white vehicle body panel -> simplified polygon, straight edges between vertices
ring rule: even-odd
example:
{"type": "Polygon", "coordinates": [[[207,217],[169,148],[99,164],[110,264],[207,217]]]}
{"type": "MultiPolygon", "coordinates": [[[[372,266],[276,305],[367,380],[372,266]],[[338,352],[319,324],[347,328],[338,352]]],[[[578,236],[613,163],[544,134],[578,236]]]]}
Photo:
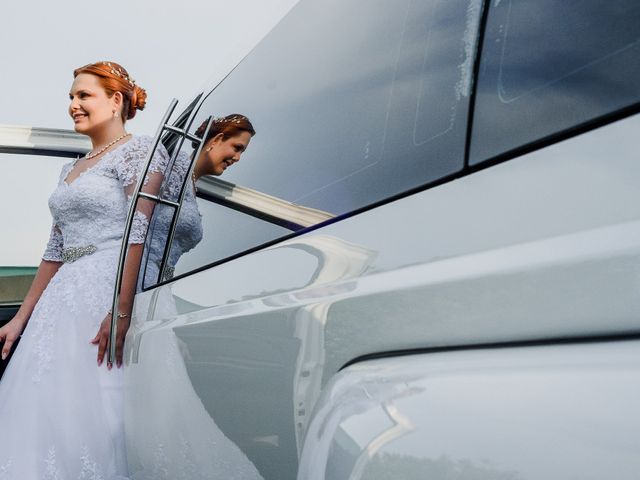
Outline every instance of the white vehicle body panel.
{"type": "MultiPolygon", "coordinates": [[[[132,469],[141,468],[160,451],[176,451],[196,443],[213,424],[257,466],[264,478],[293,478],[313,408],[327,382],[346,364],[364,356],[399,351],[515,342],[554,341],[566,338],[634,334],[640,330],[640,203],[637,196],[640,168],[634,146],[640,119],[637,115],[521,157],[323,227],[246,256],[188,276],[138,296],[135,319],[127,341],[127,420],[132,469]],[[149,427],[158,422],[170,422],[161,429],[149,427]]],[[[179,473],[195,468],[204,479],[211,470],[211,456],[204,447],[199,456],[173,458],[169,472],[179,473]]]]}
{"type": "Polygon", "coordinates": [[[317,411],[308,433],[298,476],[299,480],[392,478],[405,480],[467,478],[497,478],[501,479],[548,478],[558,479],[597,478],[636,479],[640,468],[640,418],[637,414],[637,400],[640,396],[640,343],[635,341],[570,345],[539,346],[436,353],[369,361],[345,369],[330,382],[317,406],[317,411]]]}

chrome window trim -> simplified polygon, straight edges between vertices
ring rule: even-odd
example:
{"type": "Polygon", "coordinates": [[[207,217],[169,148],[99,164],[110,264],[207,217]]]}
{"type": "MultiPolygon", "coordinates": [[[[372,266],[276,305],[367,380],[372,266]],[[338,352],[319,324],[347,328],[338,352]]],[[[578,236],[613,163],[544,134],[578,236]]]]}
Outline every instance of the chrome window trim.
{"type": "Polygon", "coordinates": [[[332,213],[296,204],[261,192],[253,189],[237,185],[212,176],[205,176],[198,180],[197,186],[198,196],[227,207],[231,208],[294,231],[312,226],[336,218],[332,213]]]}
{"type": "Polygon", "coordinates": [[[75,157],[86,153],[91,150],[91,143],[89,137],[75,132],[71,130],[0,124],[0,153],[43,155],[62,157],[75,157]]]}

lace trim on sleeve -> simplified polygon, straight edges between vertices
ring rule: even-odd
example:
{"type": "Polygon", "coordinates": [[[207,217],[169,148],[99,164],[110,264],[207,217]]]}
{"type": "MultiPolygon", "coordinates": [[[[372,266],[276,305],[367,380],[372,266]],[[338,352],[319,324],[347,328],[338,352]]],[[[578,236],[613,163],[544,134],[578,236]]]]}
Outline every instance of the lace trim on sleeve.
{"type": "Polygon", "coordinates": [[[51,229],[50,237],[48,242],[44,253],[42,259],[47,261],[62,262],[63,241],[63,237],[61,232],[59,228],[54,224],[51,229]]]}
{"type": "Polygon", "coordinates": [[[149,223],[149,221],[146,215],[140,211],[136,211],[134,214],[129,240],[129,244],[141,244],[145,242],[145,238],[149,223]]]}
{"type": "MultiPolygon", "coordinates": [[[[118,176],[129,204],[133,199],[136,184],[143,169],[148,152],[152,145],[152,137],[136,137],[130,141],[135,143],[131,144],[124,153],[124,157],[117,163],[116,168],[118,176]]],[[[142,186],[141,191],[151,195],[157,195],[162,182],[169,158],[166,149],[160,144],[154,153],[142,186]]],[[[137,244],[144,243],[149,221],[152,216],[155,204],[147,199],[138,199],[135,210],[129,242],[131,244],[137,244]]]]}
{"type": "MultiPolygon", "coordinates": [[[[148,151],[151,147],[152,137],[136,137],[130,141],[134,142],[127,152],[125,160],[117,163],[116,168],[121,183],[124,188],[134,185],[138,181],[138,176],[142,171],[148,151]]],[[[143,184],[146,185],[149,181],[150,176],[155,173],[164,173],[169,160],[167,150],[160,144],[156,150],[153,157],[143,184]]]]}

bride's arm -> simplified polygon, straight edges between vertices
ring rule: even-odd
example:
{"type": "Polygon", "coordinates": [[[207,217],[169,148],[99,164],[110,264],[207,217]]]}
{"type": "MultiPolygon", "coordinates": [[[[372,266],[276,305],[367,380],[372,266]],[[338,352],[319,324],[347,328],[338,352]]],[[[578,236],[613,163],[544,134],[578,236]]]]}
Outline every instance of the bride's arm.
{"type": "MultiPolygon", "coordinates": [[[[137,202],[130,235],[128,248],[123,271],[119,297],[116,342],[116,364],[119,368],[122,364],[124,340],[130,322],[136,290],[138,275],[142,258],[147,228],[156,203],[140,197],[137,202]]],[[[139,139],[139,144],[133,146],[127,159],[118,165],[118,173],[126,196],[131,202],[134,190],[148,150],[151,146],[151,139],[139,139]]],[[[159,192],[168,160],[168,154],[161,144],[155,153],[141,190],[146,193],[155,195],[159,192]]],[[[97,363],[101,365],[108,348],[111,314],[107,314],[97,334],[90,342],[98,345],[98,352],[97,363]]]]}
{"type": "MultiPolygon", "coordinates": [[[[118,310],[119,316],[117,320],[116,351],[116,365],[118,368],[122,365],[124,341],[127,331],[129,327],[136,289],[138,275],[144,248],[144,244],[129,244],[123,272],[118,305],[118,310]]],[[[107,314],[97,334],[91,341],[91,343],[98,345],[98,353],[97,362],[99,366],[102,364],[109,344],[109,338],[111,319],[111,314],[107,314]]],[[[109,364],[108,366],[109,370],[113,366],[109,364]]]]}

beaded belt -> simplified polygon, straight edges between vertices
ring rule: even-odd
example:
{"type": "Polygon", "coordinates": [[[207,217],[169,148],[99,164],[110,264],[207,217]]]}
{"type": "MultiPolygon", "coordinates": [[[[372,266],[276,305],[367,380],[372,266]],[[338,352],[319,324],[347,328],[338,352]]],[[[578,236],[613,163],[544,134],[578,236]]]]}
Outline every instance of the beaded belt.
{"type": "Polygon", "coordinates": [[[97,251],[97,247],[91,244],[91,245],[75,247],[71,247],[63,249],[62,254],[62,261],[65,263],[70,263],[75,261],[82,257],[82,256],[89,255],[97,251]]]}

